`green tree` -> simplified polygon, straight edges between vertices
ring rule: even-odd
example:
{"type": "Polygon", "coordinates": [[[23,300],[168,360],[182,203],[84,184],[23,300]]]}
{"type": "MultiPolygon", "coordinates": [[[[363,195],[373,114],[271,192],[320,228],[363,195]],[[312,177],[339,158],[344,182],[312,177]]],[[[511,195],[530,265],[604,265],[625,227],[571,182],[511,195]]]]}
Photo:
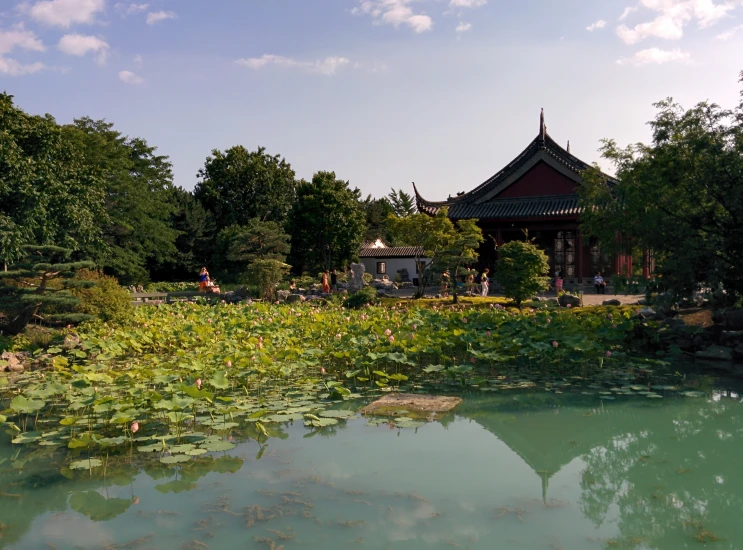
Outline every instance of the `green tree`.
{"type": "Polygon", "coordinates": [[[81,117],[73,125],[64,128],[65,140],[76,144],[82,153],[82,161],[104,180],[104,202],[107,215],[99,221],[104,246],[87,246],[82,250],[98,264],[125,284],[143,282],[150,278],[147,269],[148,260],[155,258],[172,261],[176,256],[175,240],[178,234],[170,225],[170,216],[174,212],[168,196],[172,188],[171,165],[167,157],[156,154],[156,148],[149,146],[145,140],[138,138],[130,138],[113,129],[113,124],[81,117]]]}
{"type": "Polygon", "coordinates": [[[242,146],[235,146],[223,152],[218,150],[212,151],[212,156],[207,157],[205,164],[198,174],[201,179],[194,188],[194,195],[206,209],[213,213],[217,226],[222,228],[234,225],[247,225],[250,219],[256,218],[285,224],[290,210],[295,202],[296,192],[295,173],[288,162],[278,155],[271,156],[265,153],[265,148],[261,147],[255,152],[250,152],[242,146]]]}
{"type": "Polygon", "coordinates": [[[387,198],[374,199],[369,194],[366,199],[361,202],[361,206],[365,213],[366,219],[366,227],[363,240],[372,242],[380,239],[389,245],[394,245],[394,240],[388,226],[388,219],[390,215],[394,215],[394,211],[390,202],[387,198]]]}
{"type": "Polygon", "coordinates": [[[605,249],[633,249],[652,251],[660,279],[665,287],[679,295],[686,295],[701,286],[723,287],[739,295],[743,294],[743,91],[739,106],[731,111],[705,101],[686,111],[671,99],[656,103],[657,115],[651,123],[653,142],[620,148],[613,140],[603,140],[602,155],[616,166],[617,182],[607,180],[596,167],[587,171],[580,191],[584,213],[582,219],[584,231],[599,238],[605,249]]]}
{"type": "Polygon", "coordinates": [[[80,322],[94,317],[71,311],[82,302],[74,296],[70,290],[76,282],[78,287],[91,285],[75,279],[78,271],[85,268],[92,269],[95,264],[84,261],[69,261],[73,251],[57,246],[36,246],[24,245],[23,256],[19,262],[12,264],[7,271],[0,271],[0,330],[11,335],[20,334],[34,318],[49,322],[80,322]]]}
{"type": "Polygon", "coordinates": [[[391,189],[391,192],[386,196],[396,216],[401,217],[405,217],[416,213],[416,206],[412,196],[406,193],[401,189],[397,190],[391,189]]]}
{"type": "Polygon", "coordinates": [[[75,308],[79,312],[97,317],[105,322],[123,323],[130,319],[134,312],[130,293],[119,285],[117,280],[113,277],[106,275],[100,270],[81,269],[76,276],[79,281],[91,281],[92,285],[83,284],[70,288],[72,295],[80,299],[80,304],[75,308]]]}
{"type": "Polygon", "coordinates": [[[285,233],[280,224],[272,221],[263,221],[257,218],[250,219],[247,225],[237,232],[231,242],[228,257],[234,261],[251,262],[261,259],[269,259],[284,262],[290,251],[289,235],[285,233]]]}
{"type": "Polygon", "coordinates": [[[549,285],[549,279],[547,275],[549,271],[549,261],[547,255],[530,241],[512,241],[500,247],[496,274],[496,278],[503,287],[505,296],[514,300],[519,308],[523,301],[547,289],[549,285]]]}
{"type": "Polygon", "coordinates": [[[67,140],[61,128],[51,116],[31,116],[14,106],[12,96],[2,93],[0,97],[0,270],[21,259],[25,254],[24,245],[34,243],[59,245],[70,249],[93,248],[100,244],[100,222],[107,218],[103,205],[104,185],[97,172],[85,163],[80,146],[67,140]]]}
{"type": "MultiPolygon", "coordinates": [[[[461,270],[476,263],[479,257],[477,250],[484,239],[482,232],[475,219],[457,221],[455,234],[450,247],[441,252],[439,265],[448,270],[453,274],[458,275],[461,270]]],[[[453,303],[458,303],[458,287],[453,277],[450,281],[453,303]]]]}
{"type": "Polygon", "coordinates": [[[257,286],[264,299],[271,300],[275,299],[275,290],[276,286],[288,272],[291,266],[276,259],[263,258],[254,260],[246,269],[246,278],[249,284],[257,286]]]}
{"type": "Polygon", "coordinates": [[[318,172],[313,177],[311,182],[301,182],[297,189],[297,200],[290,216],[289,232],[291,236],[291,264],[301,272],[313,272],[343,266],[355,258],[361,245],[365,229],[365,215],[359,203],[360,193],[358,189],[350,189],[348,182],[336,178],[335,172],[318,172]]]}
{"type": "Polygon", "coordinates": [[[434,217],[423,213],[417,213],[403,217],[389,216],[388,223],[392,234],[398,246],[407,246],[416,247],[415,261],[417,268],[419,285],[415,297],[420,298],[424,296],[425,287],[433,273],[442,271],[447,268],[445,259],[451,255],[447,251],[454,250],[454,245],[457,239],[457,232],[455,226],[448,217],[447,208],[442,208],[434,217]],[[425,264],[424,258],[430,259],[429,263],[425,264]]]}

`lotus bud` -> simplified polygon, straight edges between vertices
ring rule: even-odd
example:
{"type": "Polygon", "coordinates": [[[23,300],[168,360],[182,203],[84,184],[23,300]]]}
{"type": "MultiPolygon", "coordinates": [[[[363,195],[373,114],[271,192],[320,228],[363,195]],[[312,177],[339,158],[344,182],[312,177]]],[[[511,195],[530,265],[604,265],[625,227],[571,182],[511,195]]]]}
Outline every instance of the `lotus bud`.
{"type": "Polygon", "coordinates": [[[199,390],[202,384],[202,380],[200,378],[196,380],[196,385],[198,389],[199,387],[199,390]]]}
{"type": "Polygon", "coordinates": [[[391,335],[391,331],[390,329],[386,329],[384,333],[386,336],[390,336],[391,335]]]}
{"type": "Polygon", "coordinates": [[[321,367],[321,374],[325,374],[326,372],[325,368],[323,367],[321,367]]]}
{"type": "Polygon", "coordinates": [[[232,363],[229,359],[226,364],[226,365],[228,368],[232,367],[232,363]]]}
{"type": "Polygon", "coordinates": [[[471,357],[470,362],[474,364],[475,362],[476,364],[476,359],[475,357],[471,357]]]}
{"type": "Polygon", "coordinates": [[[394,336],[390,335],[389,337],[389,341],[392,342],[394,342],[394,336]]]}
{"type": "Polygon", "coordinates": [[[136,421],[132,423],[130,428],[133,435],[135,433],[139,430],[139,425],[136,421]]]}
{"type": "Polygon", "coordinates": [[[468,321],[466,317],[465,316],[462,320],[462,321],[465,325],[468,321]]]}
{"type": "Polygon", "coordinates": [[[558,343],[557,341],[553,341],[552,344],[553,347],[556,348],[557,348],[559,344],[558,343]]]}
{"type": "Polygon", "coordinates": [[[611,357],[612,354],[610,350],[609,352],[608,349],[605,354],[605,355],[607,358],[611,357]]]}

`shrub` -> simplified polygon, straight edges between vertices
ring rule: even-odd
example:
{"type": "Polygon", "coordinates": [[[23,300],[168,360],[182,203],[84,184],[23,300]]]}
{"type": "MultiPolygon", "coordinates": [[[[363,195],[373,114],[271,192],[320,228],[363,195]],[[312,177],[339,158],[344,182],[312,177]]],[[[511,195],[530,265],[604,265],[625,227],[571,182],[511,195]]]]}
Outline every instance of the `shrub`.
{"type": "Polygon", "coordinates": [[[546,275],[549,271],[549,264],[547,255],[531,242],[517,241],[512,241],[499,248],[500,258],[498,262],[496,277],[498,281],[503,287],[505,296],[514,300],[519,307],[523,301],[548,288],[549,279],[546,275]]]}
{"type": "Polygon", "coordinates": [[[119,285],[117,279],[96,270],[82,269],[77,274],[78,279],[95,283],[93,286],[76,288],[71,292],[82,301],[76,309],[82,313],[95,316],[106,322],[123,323],[130,319],[133,313],[132,299],[130,293],[124,288],[119,285]]]}
{"type": "Polygon", "coordinates": [[[198,291],[198,282],[188,281],[190,282],[162,282],[150,283],[145,286],[145,290],[148,292],[179,292],[198,291]]]}
{"type": "Polygon", "coordinates": [[[252,262],[248,267],[246,271],[246,278],[249,283],[258,287],[263,298],[273,300],[275,296],[275,287],[282,279],[291,267],[283,262],[273,259],[260,259],[252,262]]]}
{"type": "Polygon", "coordinates": [[[364,272],[363,277],[363,279],[366,284],[370,284],[372,282],[373,278],[372,274],[367,272],[364,272]]]}
{"type": "Polygon", "coordinates": [[[354,293],[346,299],[343,305],[348,308],[357,309],[368,305],[372,305],[378,303],[377,292],[373,287],[367,286],[354,293]]]}

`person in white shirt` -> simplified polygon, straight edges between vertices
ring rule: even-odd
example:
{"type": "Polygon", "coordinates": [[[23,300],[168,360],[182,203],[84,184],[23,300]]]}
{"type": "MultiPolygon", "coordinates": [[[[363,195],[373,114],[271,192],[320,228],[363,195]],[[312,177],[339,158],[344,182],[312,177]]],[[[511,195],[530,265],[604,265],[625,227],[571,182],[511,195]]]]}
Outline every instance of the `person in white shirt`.
{"type": "Polygon", "coordinates": [[[594,278],[594,284],[596,289],[596,293],[605,293],[606,283],[600,273],[598,271],[594,278]]]}

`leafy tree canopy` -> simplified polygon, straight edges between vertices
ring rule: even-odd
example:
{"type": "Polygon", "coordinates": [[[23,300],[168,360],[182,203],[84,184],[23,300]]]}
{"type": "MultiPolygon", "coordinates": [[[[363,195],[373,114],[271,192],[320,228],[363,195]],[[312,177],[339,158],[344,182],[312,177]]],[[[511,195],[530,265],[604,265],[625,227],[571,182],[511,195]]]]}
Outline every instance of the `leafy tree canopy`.
{"type": "Polygon", "coordinates": [[[295,200],[296,194],[295,174],[288,162],[278,155],[268,155],[263,147],[254,152],[249,152],[244,146],[235,146],[223,152],[218,150],[212,151],[212,156],[207,157],[204,168],[199,171],[198,175],[200,179],[194,190],[194,195],[206,209],[212,212],[218,227],[223,228],[232,225],[247,225],[252,217],[284,224],[295,200]]]}
{"type": "MultiPolygon", "coordinates": [[[[439,259],[439,266],[449,270],[454,275],[458,274],[460,269],[474,265],[477,261],[479,257],[477,250],[484,239],[482,231],[473,218],[468,220],[459,220],[456,224],[456,232],[450,246],[441,253],[439,259]]],[[[452,287],[452,294],[454,303],[458,303],[458,288],[453,276],[450,280],[452,287]]]]}
{"type": "Polygon", "coordinates": [[[521,241],[515,240],[500,247],[496,275],[497,280],[503,287],[505,296],[514,300],[518,306],[524,301],[547,289],[549,285],[549,260],[546,254],[530,241],[521,241]]]}
{"type": "Polygon", "coordinates": [[[73,249],[94,248],[100,244],[100,222],[107,219],[103,201],[105,185],[97,172],[85,163],[79,144],[69,141],[51,116],[31,116],[14,106],[12,96],[0,93],[0,207],[0,264],[14,263],[26,255],[23,246],[31,243],[54,244],[73,249]]]}
{"type": "Polygon", "coordinates": [[[650,145],[639,143],[622,149],[612,140],[603,140],[602,155],[616,166],[617,184],[609,184],[596,167],[586,172],[581,192],[584,209],[583,226],[586,231],[600,238],[604,247],[628,246],[653,252],[660,280],[665,287],[681,295],[689,293],[701,285],[721,286],[738,294],[743,294],[743,101],[732,111],[704,101],[686,111],[670,98],[656,104],[657,116],[650,124],[653,131],[650,145]]]}
{"type": "Polygon", "coordinates": [[[320,270],[342,267],[357,257],[358,251],[363,239],[365,228],[365,215],[359,203],[360,193],[358,189],[350,189],[348,182],[336,178],[335,172],[318,172],[313,177],[311,182],[301,182],[297,189],[297,200],[290,216],[290,229],[292,250],[290,263],[301,272],[307,271],[314,272],[320,270]]]}
{"type": "Polygon", "coordinates": [[[366,216],[366,229],[364,235],[364,240],[373,242],[380,238],[389,245],[394,245],[394,239],[388,226],[388,217],[394,214],[394,210],[388,199],[384,197],[376,200],[369,195],[361,204],[366,216]]]}
{"type": "Polygon", "coordinates": [[[277,222],[269,221],[263,221],[257,218],[253,218],[232,239],[228,253],[230,259],[249,263],[261,259],[268,259],[284,262],[290,251],[289,237],[277,222]]]}
{"type": "Polygon", "coordinates": [[[403,217],[416,213],[415,203],[412,196],[400,189],[396,191],[391,188],[391,192],[386,196],[396,216],[403,217]]]}

